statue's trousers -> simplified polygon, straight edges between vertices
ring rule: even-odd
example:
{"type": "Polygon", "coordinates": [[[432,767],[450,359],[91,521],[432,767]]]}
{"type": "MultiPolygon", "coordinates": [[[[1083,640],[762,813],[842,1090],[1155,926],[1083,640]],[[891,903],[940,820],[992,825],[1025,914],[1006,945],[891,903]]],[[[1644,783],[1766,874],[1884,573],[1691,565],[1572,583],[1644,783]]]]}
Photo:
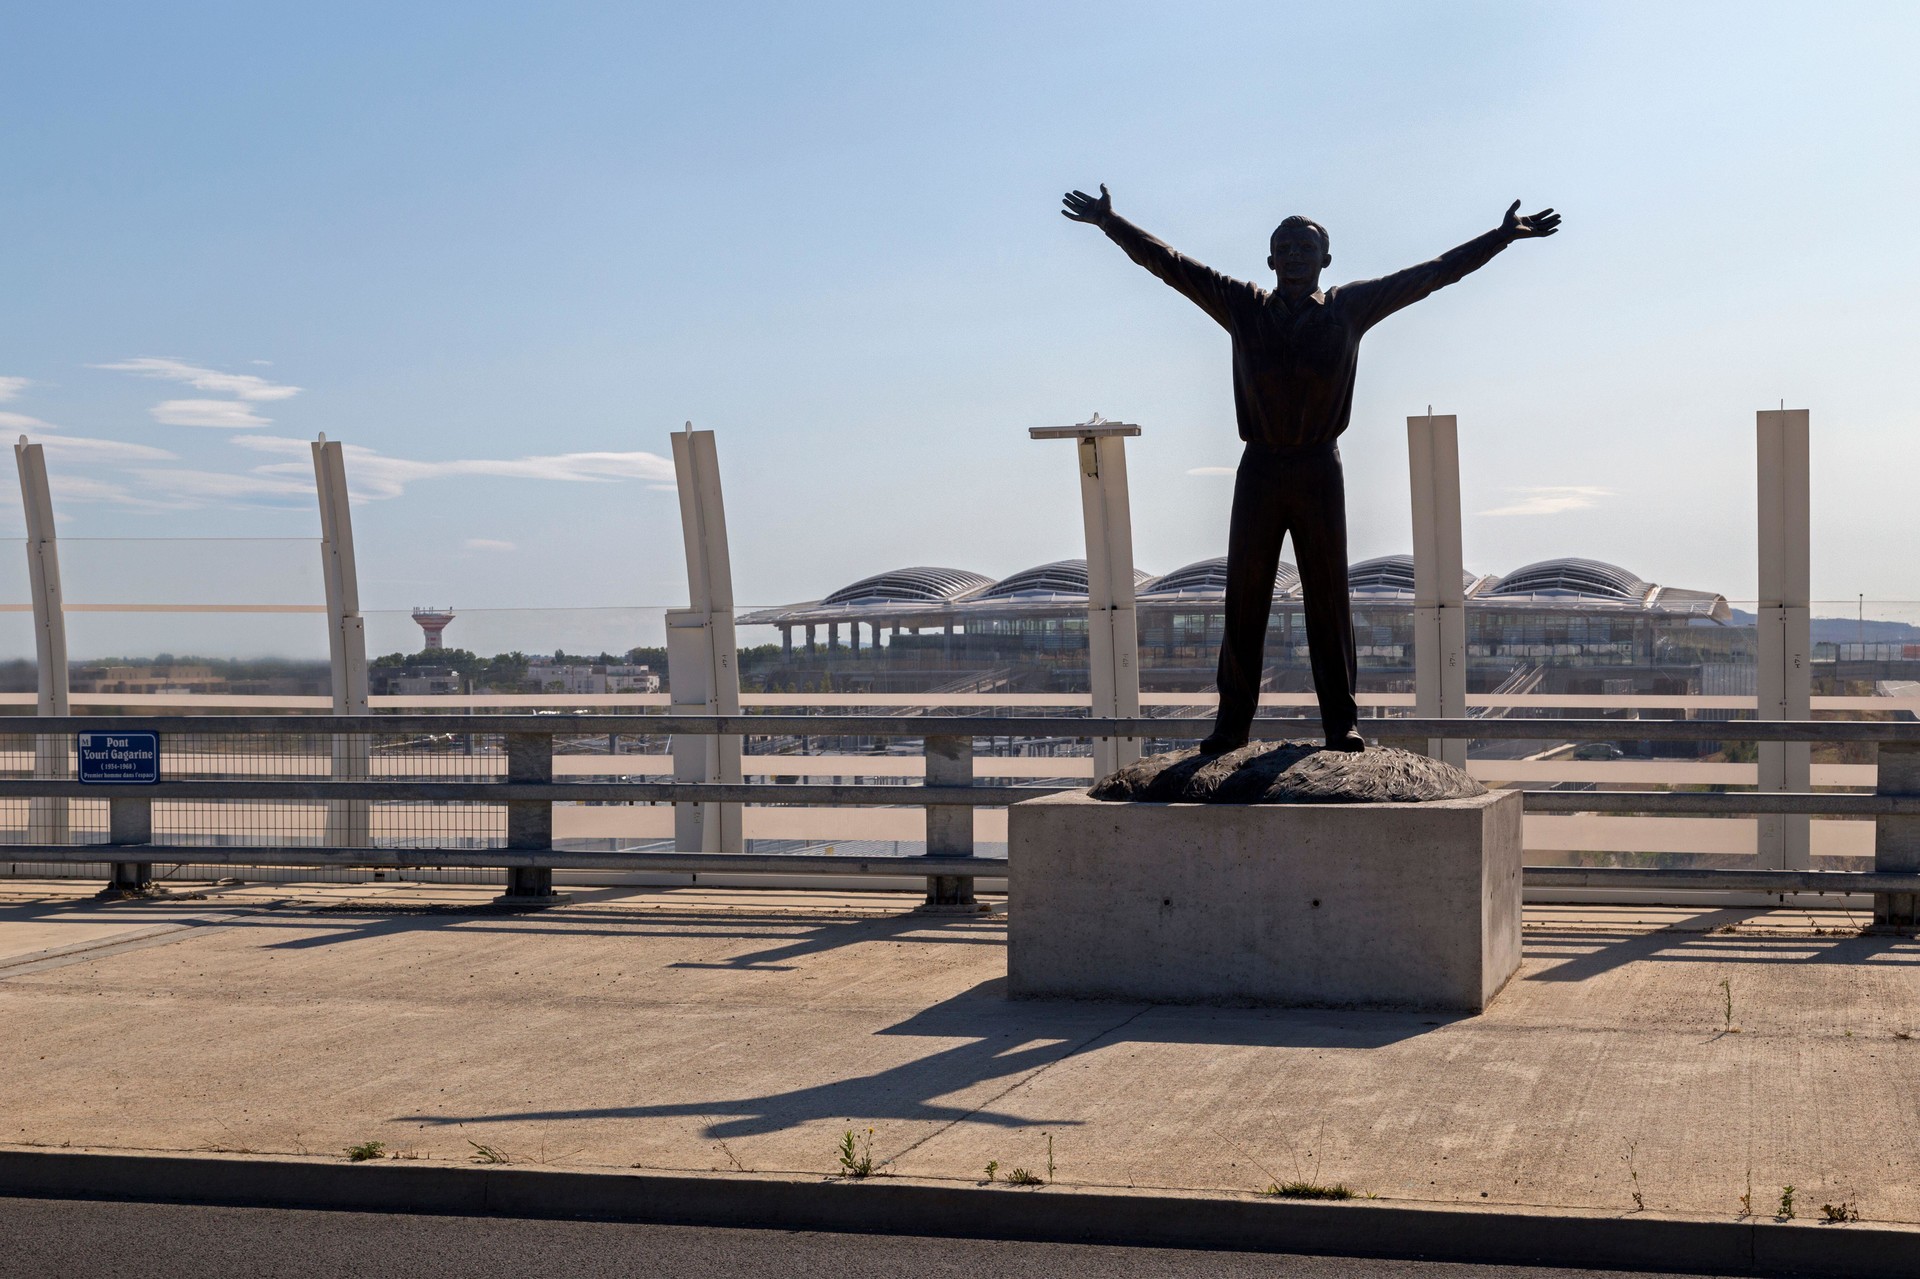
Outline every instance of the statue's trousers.
{"type": "Polygon", "coordinates": [[[1350,611],[1343,469],[1337,446],[1329,443],[1282,455],[1248,444],[1238,468],[1231,514],[1223,638],[1216,677],[1220,696],[1216,733],[1243,737],[1256,713],[1276,571],[1284,540],[1290,533],[1300,578],[1313,677],[1323,725],[1330,740],[1356,725],[1357,662],[1350,611]]]}

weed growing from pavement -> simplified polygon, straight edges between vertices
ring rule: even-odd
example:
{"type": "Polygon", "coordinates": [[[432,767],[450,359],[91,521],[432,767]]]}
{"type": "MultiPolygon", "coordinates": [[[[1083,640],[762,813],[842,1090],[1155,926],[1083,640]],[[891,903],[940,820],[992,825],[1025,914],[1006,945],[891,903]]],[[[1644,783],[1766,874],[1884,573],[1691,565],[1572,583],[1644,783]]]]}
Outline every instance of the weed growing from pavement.
{"type": "Polygon", "coordinates": [[[1634,1160],[1638,1145],[1632,1142],[1625,1142],[1626,1152],[1624,1157],[1631,1186],[1630,1193],[1636,1211],[1645,1211],[1645,1204],[1634,1160]]]}
{"type": "Polygon", "coordinates": [[[475,1163],[493,1165],[505,1165],[510,1162],[508,1156],[499,1148],[476,1142],[468,1138],[468,1144],[473,1147],[475,1152],[469,1159],[475,1163]]]}
{"type": "Polygon", "coordinates": [[[1343,1184],[1323,1185],[1309,1181],[1296,1180],[1283,1183],[1270,1184],[1263,1193],[1272,1197],[1298,1199],[1327,1200],[1347,1200],[1355,1197],[1355,1191],[1343,1184]]]}
{"type": "Polygon", "coordinates": [[[1000,1165],[997,1160],[990,1160],[985,1167],[985,1181],[990,1184],[996,1181],[1000,1165]]]}
{"type": "Polygon", "coordinates": [[[1017,1186],[1032,1187],[1042,1186],[1046,1184],[1046,1180],[1037,1174],[1024,1168],[1016,1167],[1009,1172],[1007,1178],[1008,1184],[1017,1186]]]}
{"type": "Polygon", "coordinates": [[[385,1156],[386,1150],[385,1142],[371,1140],[347,1147],[345,1152],[348,1160],[352,1162],[359,1162],[379,1159],[385,1156]]]}
{"type": "Polygon", "coordinates": [[[1749,1167],[1746,1174],[1746,1192],[1739,1197],[1740,1209],[1739,1216],[1743,1219],[1752,1217],[1753,1213],[1752,1202],[1753,1189],[1751,1168],[1749,1167]]]}
{"type": "Polygon", "coordinates": [[[875,1169],[871,1151],[873,1128],[867,1128],[863,1138],[856,1142],[855,1132],[851,1128],[845,1132],[838,1149],[838,1157],[844,1175],[858,1180],[870,1176],[875,1169]]]}
{"type": "Polygon", "coordinates": [[[1723,978],[1719,984],[1723,992],[1723,1034],[1739,1033],[1739,1029],[1732,1024],[1733,1002],[1731,992],[1730,978],[1723,978]]]}
{"type": "Polygon", "coordinates": [[[1795,1218],[1794,1203],[1796,1189],[1793,1185],[1789,1184],[1783,1187],[1778,1206],[1776,1217],[1781,1220],[1791,1220],[1795,1218]]]}
{"type": "Polygon", "coordinates": [[[1860,1221],[1860,1215],[1856,1204],[1848,1198],[1837,1203],[1822,1203],[1821,1210],[1825,1222],[1832,1224],[1860,1221]]]}

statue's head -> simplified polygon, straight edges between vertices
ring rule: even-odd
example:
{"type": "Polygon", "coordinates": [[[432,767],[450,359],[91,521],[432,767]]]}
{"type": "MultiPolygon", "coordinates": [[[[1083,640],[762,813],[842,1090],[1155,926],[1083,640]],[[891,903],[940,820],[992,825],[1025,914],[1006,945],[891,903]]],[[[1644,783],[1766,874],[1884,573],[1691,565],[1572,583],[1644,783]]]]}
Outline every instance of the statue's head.
{"type": "Polygon", "coordinates": [[[1331,264],[1330,242],[1327,232],[1320,224],[1302,216],[1295,215],[1285,218],[1273,232],[1270,241],[1269,267],[1274,270],[1282,287],[1312,292],[1317,287],[1320,270],[1331,264]]]}

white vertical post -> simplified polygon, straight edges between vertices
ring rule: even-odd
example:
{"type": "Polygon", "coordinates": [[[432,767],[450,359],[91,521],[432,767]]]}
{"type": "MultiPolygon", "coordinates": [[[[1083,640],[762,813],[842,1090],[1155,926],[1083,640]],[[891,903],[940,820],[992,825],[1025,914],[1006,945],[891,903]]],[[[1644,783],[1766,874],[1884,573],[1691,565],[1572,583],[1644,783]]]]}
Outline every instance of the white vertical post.
{"type": "MultiPolygon", "coordinates": [[[[366,716],[369,712],[365,629],[359,601],[349,493],[341,444],[321,436],[312,444],[322,536],[323,577],[328,610],[333,714],[366,716]]],[[[365,800],[329,801],[326,823],[326,842],[331,847],[362,848],[371,846],[370,802],[365,800]]],[[[337,779],[364,780],[370,776],[371,740],[367,734],[334,734],[332,741],[332,776],[337,779]]]]}
{"type": "MultiPolygon", "coordinates": [[[[1761,719],[1810,720],[1811,673],[1810,596],[1810,428],[1808,410],[1778,410],[1757,412],[1758,530],[1758,714],[1761,719]]],[[[1763,868],[1809,869],[1811,865],[1809,817],[1796,815],[1759,818],[1758,860],[1763,868]]],[[[1760,743],[1758,749],[1760,791],[1805,791],[1810,789],[1810,743],[1760,743]]]]}
{"type": "MultiPolygon", "coordinates": [[[[1138,425],[1104,422],[1096,413],[1089,422],[1066,427],[1030,428],[1031,439],[1072,438],[1076,440],[1086,542],[1089,586],[1088,629],[1092,716],[1099,718],[1138,718],[1140,714],[1137,616],[1134,589],[1134,566],[1124,440],[1141,433],[1138,425]]],[[[1140,739],[1101,737],[1093,739],[1094,773],[1102,777],[1140,758],[1140,739]]]]}
{"type": "MultiPolygon", "coordinates": [[[[666,615],[671,709],[674,713],[739,716],[740,706],[731,568],[715,438],[712,431],[693,431],[691,424],[671,437],[689,581],[690,608],[666,615]]],[[[741,804],[675,804],[675,847],[681,851],[743,852],[741,804]]],[[[742,738],[737,735],[676,735],[673,741],[675,780],[736,783],[742,780],[742,738]]]]}
{"type": "MultiPolygon", "coordinates": [[[[16,445],[16,462],[21,488],[33,613],[35,622],[38,694],[37,713],[44,716],[67,716],[70,712],[68,653],[54,516],[43,448],[21,435],[16,445]]],[[[29,801],[29,841],[58,844],[67,842],[70,810],[65,799],[41,797],[29,801]]],[[[36,736],[34,772],[35,778],[65,778],[69,772],[65,739],[36,736]]]]}
{"type": "MultiPolygon", "coordinates": [[[[1430,415],[1407,418],[1415,572],[1414,630],[1416,715],[1429,718],[1461,718],[1466,716],[1467,655],[1456,416],[1430,415]]],[[[1460,768],[1466,767],[1466,739],[1431,739],[1428,754],[1460,768]]]]}

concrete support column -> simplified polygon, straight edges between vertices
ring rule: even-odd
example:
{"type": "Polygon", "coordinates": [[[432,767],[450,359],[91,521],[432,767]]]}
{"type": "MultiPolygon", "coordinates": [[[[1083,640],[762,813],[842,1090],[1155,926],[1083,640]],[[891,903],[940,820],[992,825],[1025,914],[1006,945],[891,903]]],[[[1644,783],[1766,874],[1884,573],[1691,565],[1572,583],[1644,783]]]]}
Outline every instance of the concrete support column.
{"type": "MultiPolygon", "coordinates": [[[[682,715],[740,716],[740,702],[730,558],[715,440],[712,431],[694,432],[690,425],[672,438],[689,584],[690,608],[667,613],[667,629],[671,710],[682,715]]],[[[690,852],[737,853],[743,851],[740,804],[675,804],[675,848],[690,852]]],[[[672,742],[675,780],[732,783],[742,781],[742,738],[737,735],[678,735],[672,742]]]]}
{"type": "MultiPolygon", "coordinates": [[[[928,856],[972,857],[974,849],[973,809],[963,805],[926,805],[926,849],[928,856]]],[[[925,783],[930,786],[970,786],[974,785],[973,738],[957,736],[931,736],[925,739],[925,783]]],[[[928,895],[922,910],[943,913],[973,913],[977,908],[972,877],[932,875],[927,878],[928,895]]]]}
{"type": "MultiPolygon", "coordinates": [[[[1030,428],[1031,439],[1069,438],[1076,440],[1089,574],[1088,651],[1093,717],[1138,718],[1140,714],[1137,619],[1134,590],[1134,567],[1124,439],[1141,434],[1138,425],[1104,422],[1097,413],[1086,423],[1065,427],[1030,428]]],[[[1103,776],[1141,757],[1140,740],[1133,738],[1094,738],[1095,776],[1103,776]]]]}
{"type": "Polygon", "coordinates": [[[837,652],[840,648],[840,626],[838,622],[828,623],[827,629],[828,633],[828,648],[830,653],[837,652]]]}
{"type": "MultiPolygon", "coordinates": [[[[553,810],[551,801],[514,801],[507,802],[507,846],[510,851],[551,852],[553,842],[553,810]]],[[[511,733],[506,735],[507,782],[551,782],[553,778],[553,738],[551,734],[511,733]]],[[[541,907],[565,902],[567,897],[553,891],[551,867],[509,867],[507,891],[496,900],[496,904],[519,907],[541,907]]]]}
{"type": "MultiPolygon", "coordinates": [[[[369,714],[369,682],[364,623],[359,604],[350,501],[342,445],[321,435],[312,445],[322,536],[323,579],[328,610],[333,714],[363,716],[369,714]]],[[[325,840],[330,847],[361,848],[371,847],[370,800],[328,801],[325,840]]],[[[371,740],[366,734],[335,734],[332,745],[332,776],[339,780],[365,780],[370,776],[371,740]]]]}
{"type": "MultiPolygon", "coordinates": [[[[1874,871],[1910,873],[1920,871],[1920,817],[1882,815],[1876,819],[1874,871]]],[[[1879,743],[1877,750],[1877,794],[1920,799],[1920,743],[1879,743]]],[[[1920,893],[1878,893],[1874,895],[1874,929],[1909,932],[1920,926],[1920,893]]]]}
{"type": "Polygon", "coordinates": [[[816,626],[810,623],[805,626],[805,646],[807,653],[811,655],[817,653],[816,634],[816,626]]]}
{"type": "MultiPolygon", "coordinates": [[[[1758,717],[1773,720],[1810,720],[1810,430],[1807,410],[1770,410],[1757,413],[1758,535],[1758,717]]],[[[1810,869],[1810,819],[1805,815],[1763,816],[1758,819],[1758,863],[1762,868],[1810,869]]],[[[1759,743],[1759,791],[1805,791],[1811,788],[1809,743],[1759,743]]]]}
{"type": "MultiPolygon", "coordinates": [[[[63,716],[70,714],[68,655],[54,516],[42,445],[30,443],[23,434],[14,449],[21,488],[36,642],[38,715],[63,716]]],[[[69,840],[69,804],[65,798],[35,797],[28,802],[28,841],[63,845],[69,840]]],[[[69,755],[66,739],[36,734],[33,777],[52,779],[69,776],[69,755]]]]}
{"type": "MultiPolygon", "coordinates": [[[[1467,656],[1456,417],[1430,415],[1407,418],[1416,589],[1413,614],[1416,714],[1424,718],[1461,718],[1466,716],[1467,656]]],[[[1461,768],[1466,767],[1466,739],[1430,739],[1427,754],[1461,768]]]]}

